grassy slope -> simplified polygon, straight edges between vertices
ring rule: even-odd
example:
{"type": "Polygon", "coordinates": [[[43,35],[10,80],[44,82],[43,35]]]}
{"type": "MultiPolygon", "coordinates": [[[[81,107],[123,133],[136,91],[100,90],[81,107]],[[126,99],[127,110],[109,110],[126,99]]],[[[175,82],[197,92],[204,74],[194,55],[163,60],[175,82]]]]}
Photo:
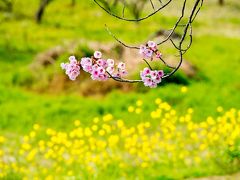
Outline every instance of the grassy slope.
{"type": "MultiPolygon", "coordinates": [[[[61,127],[65,126],[65,122],[84,117],[83,121],[87,122],[97,115],[110,112],[119,117],[130,117],[127,113],[123,111],[138,98],[146,101],[147,105],[145,113],[149,115],[150,111],[151,103],[156,97],[160,97],[169,102],[181,112],[190,107],[196,108],[196,120],[200,121],[203,118],[209,115],[214,115],[215,108],[220,105],[227,109],[233,107],[240,108],[239,81],[239,73],[237,68],[240,64],[240,58],[237,52],[240,40],[227,37],[200,34],[203,25],[211,27],[211,20],[207,23],[203,20],[207,13],[212,13],[207,8],[202,11],[203,15],[199,17],[199,21],[196,27],[196,31],[197,37],[195,37],[193,47],[186,55],[186,59],[190,60],[199,68],[200,72],[205,78],[202,82],[190,82],[188,94],[184,95],[180,93],[180,86],[171,84],[167,86],[156,89],[143,94],[139,93],[131,93],[127,95],[118,92],[112,93],[99,102],[95,103],[94,107],[90,104],[96,100],[89,98],[82,98],[75,95],[64,94],[60,97],[58,96],[42,95],[26,92],[14,84],[16,76],[18,78],[27,74],[26,68],[31,60],[35,53],[52,46],[74,38],[84,38],[92,40],[112,40],[103,29],[102,17],[118,32],[121,32],[123,39],[134,41],[139,37],[141,41],[152,30],[158,27],[156,21],[151,22],[151,26],[147,26],[144,23],[139,25],[121,23],[115,24],[110,17],[99,11],[95,11],[96,7],[91,3],[79,2],[78,6],[74,8],[68,8],[59,10],[63,5],[55,1],[47,10],[43,24],[40,26],[35,24],[29,18],[37,4],[28,4],[33,7],[23,12],[16,8],[19,17],[29,17],[19,21],[13,18],[2,23],[0,30],[3,35],[0,42],[1,83],[0,108],[3,110],[1,114],[1,128],[8,130],[18,127],[19,130],[26,131],[21,127],[30,127],[33,122],[38,122],[48,125],[61,127]],[[142,35],[136,37],[133,33],[127,33],[131,29],[142,35]],[[121,101],[115,101],[115,97],[120,97],[121,101]],[[123,24],[125,29],[120,28],[123,24]]],[[[175,17],[169,18],[163,15],[162,19],[166,24],[174,20],[175,17]]],[[[217,22],[223,19],[220,17],[216,17],[217,22]]],[[[20,6],[25,6],[23,2],[18,2],[20,6]]],[[[227,24],[234,25],[234,21],[227,24]]],[[[231,5],[227,8],[231,9],[231,5]]],[[[208,4],[215,8],[215,6],[208,4]]]]}
{"type": "Polygon", "coordinates": [[[8,82],[9,86],[1,85],[1,95],[0,99],[2,112],[1,117],[1,128],[9,130],[18,127],[20,131],[25,131],[24,127],[31,127],[32,122],[39,122],[45,125],[64,127],[66,122],[84,117],[82,120],[87,122],[99,114],[112,113],[118,117],[125,117],[129,119],[128,114],[124,110],[138,99],[143,99],[147,106],[144,114],[149,114],[154,99],[159,97],[165,100],[177,108],[180,112],[184,111],[189,107],[194,107],[196,114],[196,120],[200,120],[209,115],[214,115],[215,108],[220,105],[227,109],[233,107],[240,108],[239,102],[240,102],[238,74],[239,58],[237,53],[235,53],[239,40],[215,37],[205,37],[201,38],[196,38],[192,49],[186,56],[197,64],[201,72],[206,76],[206,80],[198,82],[190,82],[188,93],[184,95],[180,92],[180,86],[171,84],[148,92],[143,94],[137,93],[124,94],[116,92],[111,94],[96,102],[91,98],[82,98],[75,95],[66,94],[61,96],[42,95],[26,92],[8,82]],[[226,43],[230,44],[226,50],[223,49],[226,43]],[[231,56],[231,62],[224,62],[231,56]],[[210,40],[207,44],[205,39],[210,40]],[[116,103],[115,99],[120,99],[116,103]]]}

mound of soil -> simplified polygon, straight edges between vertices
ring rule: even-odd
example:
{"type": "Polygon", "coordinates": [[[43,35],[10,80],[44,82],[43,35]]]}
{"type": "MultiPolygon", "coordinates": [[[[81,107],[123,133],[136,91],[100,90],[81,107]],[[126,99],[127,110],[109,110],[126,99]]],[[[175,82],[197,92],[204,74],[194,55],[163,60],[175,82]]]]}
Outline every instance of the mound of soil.
{"type": "MultiPolygon", "coordinates": [[[[82,57],[87,56],[92,53],[96,50],[102,51],[104,55],[118,60],[126,63],[127,69],[131,69],[130,76],[139,71],[139,66],[144,63],[138,51],[126,48],[118,44],[114,43],[102,44],[94,42],[87,42],[80,40],[81,41],[72,42],[66,45],[59,45],[55,47],[49,49],[36,55],[33,62],[30,66],[33,72],[37,74],[44,73],[44,69],[53,67],[54,64],[64,55],[80,54],[82,57]]],[[[63,73],[59,74],[61,71],[54,70],[57,72],[50,75],[53,77],[49,77],[49,81],[47,87],[41,87],[34,90],[41,92],[52,92],[54,93],[64,91],[71,89],[77,90],[81,94],[86,96],[87,95],[105,94],[113,90],[118,89],[124,91],[129,91],[133,90],[138,86],[133,86],[130,84],[116,82],[112,80],[105,83],[90,80],[89,76],[85,73],[81,71],[81,76],[77,82],[71,82],[63,73]]],[[[187,77],[191,78],[195,76],[197,72],[196,67],[188,61],[184,60],[182,65],[180,69],[187,77]]],[[[176,58],[170,56],[166,58],[169,65],[176,66],[178,62],[176,58]]],[[[40,77],[36,80],[41,82],[40,77]]]]}

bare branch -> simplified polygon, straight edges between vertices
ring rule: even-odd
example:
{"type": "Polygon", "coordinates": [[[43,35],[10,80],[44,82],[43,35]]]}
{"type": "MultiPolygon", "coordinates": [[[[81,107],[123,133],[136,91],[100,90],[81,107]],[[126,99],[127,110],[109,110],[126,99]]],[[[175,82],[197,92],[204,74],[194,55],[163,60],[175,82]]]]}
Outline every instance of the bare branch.
{"type": "MultiPolygon", "coordinates": [[[[177,49],[178,53],[179,53],[178,57],[179,59],[178,63],[176,67],[169,65],[160,55],[159,59],[165,66],[172,69],[172,71],[171,72],[166,74],[162,77],[163,79],[167,78],[171,76],[177,72],[181,65],[183,61],[183,55],[188,51],[192,44],[193,39],[192,32],[193,32],[192,28],[192,24],[201,9],[204,0],[195,0],[193,7],[188,18],[187,16],[187,23],[181,24],[180,23],[185,16],[187,0],[184,0],[183,3],[181,10],[181,14],[179,18],[177,20],[172,29],[168,30],[170,31],[165,39],[164,38],[161,42],[157,43],[157,45],[161,45],[167,42],[168,41],[170,41],[175,49],[177,49]],[[181,38],[179,39],[177,44],[173,41],[172,36],[175,32],[178,27],[183,28],[181,38]],[[188,40],[186,40],[186,35],[190,36],[188,40]],[[188,41],[187,45],[184,45],[184,42],[186,42],[188,41]]],[[[172,0],[168,0],[165,4],[160,0],[159,1],[159,2],[161,6],[155,10],[155,8],[154,4],[152,0],[149,0],[150,3],[154,11],[146,16],[141,18],[137,18],[133,19],[125,18],[125,9],[127,5],[126,0],[122,0],[123,2],[122,17],[118,15],[113,13],[108,7],[108,9],[101,5],[98,1],[99,0],[94,0],[95,3],[106,12],[110,15],[118,19],[125,21],[139,22],[141,21],[149,18],[163,9],[168,5],[169,5],[172,0]]],[[[123,46],[127,48],[139,50],[141,48],[138,46],[134,46],[128,45],[122,41],[117,38],[109,29],[106,24],[105,26],[107,31],[117,42],[118,42],[123,46]]],[[[114,77],[109,73],[108,72],[109,77],[117,81],[122,82],[127,82],[131,83],[142,82],[142,80],[134,80],[124,79],[120,77],[114,77]]],[[[152,70],[152,68],[149,62],[145,59],[143,59],[150,69],[152,70]]],[[[157,53],[157,50],[156,52],[153,53],[157,53]]]]}
{"type": "Polygon", "coordinates": [[[116,14],[115,14],[108,9],[106,8],[97,1],[99,0],[94,0],[95,3],[102,9],[110,15],[118,19],[126,21],[135,22],[139,22],[143,20],[147,19],[154,15],[163,9],[169,4],[170,4],[172,0],[169,0],[167,3],[160,7],[158,9],[144,17],[140,18],[133,19],[122,17],[116,14]]]}

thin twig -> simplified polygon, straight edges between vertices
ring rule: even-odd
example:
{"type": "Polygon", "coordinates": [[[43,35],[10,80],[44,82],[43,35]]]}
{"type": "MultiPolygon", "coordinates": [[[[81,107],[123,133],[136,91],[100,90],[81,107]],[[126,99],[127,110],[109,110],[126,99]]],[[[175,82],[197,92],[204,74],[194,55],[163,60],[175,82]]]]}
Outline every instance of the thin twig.
{"type": "Polygon", "coordinates": [[[146,59],[143,59],[145,63],[149,66],[150,70],[153,70],[151,66],[147,61],[146,59]]]}
{"type": "Polygon", "coordinates": [[[174,69],[176,68],[166,63],[166,61],[161,57],[158,58],[164,63],[164,65],[168,67],[169,68],[174,69]]]}
{"type": "Polygon", "coordinates": [[[160,4],[163,5],[163,4],[162,0],[159,0],[160,4]]]}
{"type": "Polygon", "coordinates": [[[149,0],[154,11],[155,11],[155,8],[153,3],[152,0],[149,0]]]}
{"type": "Polygon", "coordinates": [[[133,49],[139,49],[139,47],[135,46],[131,46],[126,44],[122,41],[117,38],[109,29],[107,25],[105,23],[105,27],[107,31],[110,35],[111,36],[118,42],[125,47],[133,49]]]}

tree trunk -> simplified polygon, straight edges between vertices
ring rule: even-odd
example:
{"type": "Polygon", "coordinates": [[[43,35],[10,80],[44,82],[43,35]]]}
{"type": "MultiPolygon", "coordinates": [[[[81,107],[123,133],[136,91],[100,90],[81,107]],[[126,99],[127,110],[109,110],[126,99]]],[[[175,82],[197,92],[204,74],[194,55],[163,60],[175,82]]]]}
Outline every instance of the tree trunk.
{"type": "Polygon", "coordinates": [[[47,6],[52,0],[41,0],[41,2],[39,8],[36,13],[36,21],[37,23],[41,23],[42,19],[45,9],[47,6]]]}
{"type": "Polygon", "coordinates": [[[219,0],[219,5],[223,6],[224,4],[224,0],[219,0]]]}
{"type": "Polygon", "coordinates": [[[72,0],[71,2],[71,6],[75,6],[76,2],[76,0],[72,0]]]}

